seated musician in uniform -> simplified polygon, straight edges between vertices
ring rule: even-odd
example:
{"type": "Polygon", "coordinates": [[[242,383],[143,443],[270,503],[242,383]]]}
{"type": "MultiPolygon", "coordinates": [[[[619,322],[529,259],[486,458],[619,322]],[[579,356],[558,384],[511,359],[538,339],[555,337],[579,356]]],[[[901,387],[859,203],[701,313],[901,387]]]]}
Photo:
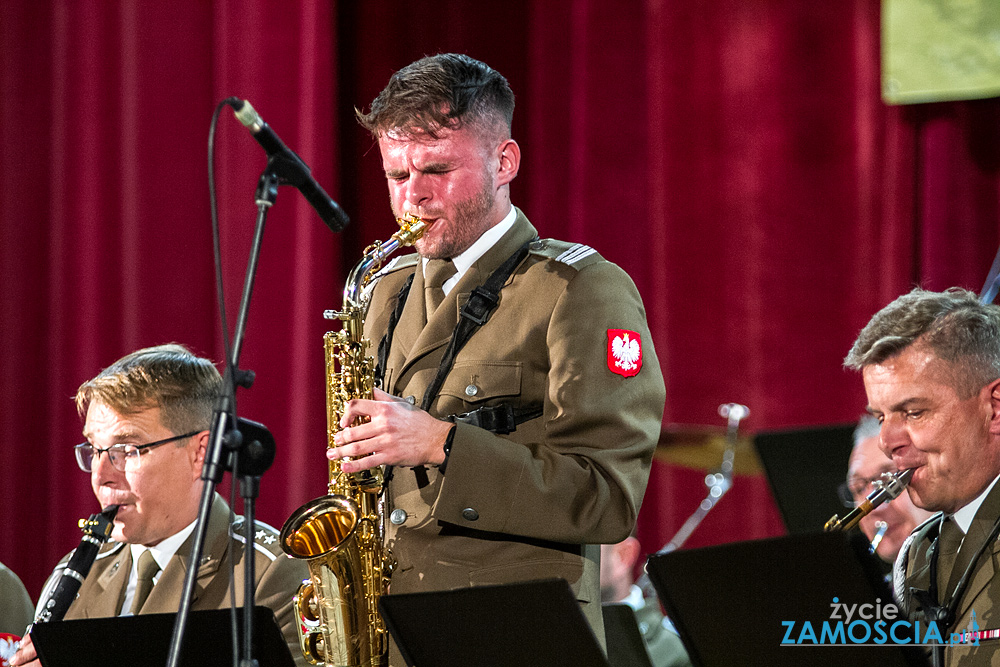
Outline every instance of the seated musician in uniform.
{"type": "MultiPolygon", "coordinates": [[[[879,449],[879,421],[871,415],[865,415],[860,420],[854,432],[854,445],[850,456],[847,480],[840,488],[841,499],[847,507],[854,508],[874,491],[874,482],[878,481],[883,473],[896,471],[895,464],[879,449]]],[[[930,517],[931,513],[915,506],[905,492],[890,502],[882,503],[860,521],[859,528],[874,545],[876,554],[884,561],[890,564],[894,562],[903,543],[915,527],[930,517]]]]}
{"type": "MultiPolygon", "coordinates": [[[[212,362],[196,356],[180,345],[171,344],[139,350],[117,361],[78,389],[75,402],[84,421],[85,442],[74,448],[79,467],[90,474],[93,490],[102,508],[118,504],[111,540],[102,547],[65,619],[176,612],[180,602],[203,486],[201,475],[214,407],[223,382],[212,362]]],[[[197,594],[191,610],[230,608],[230,586],[235,586],[235,605],[243,605],[245,552],[241,516],[232,517],[228,504],[216,494],[205,539],[205,550],[198,567],[197,594]],[[235,583],[230,580],[230,560],[235,560],[235,583]]],[[[280,551],[277,531],[259,522],[252,551],[256,576],[255,603],[272,608],[297,662],[306,664],[298,646],[297,617],[292,608],[292,596],[308,574],[305,562],[286,558],[280,551]]],[[[11,665],[39,665],[32,641],[27,637],[11,665]]],[[[40,606],[45,604],[68,559],[68,555],[55,569],[40,598],[40,606]]]]}
{"type": "Polygon", "coordinates": [[[617,544],[601,544],[601,563],[600,574],[602,603],[621,603],[633,608],[638,626],[653,667],[684,667],[692,665],[685,648],[674,626],[661,610],[658,600],[645,598],[641,588],[634,583],[635,566],[641,554],[641,545],[636,537],[630,536],[617,544]]]}
{"type": "Polygon", "coordinates": [[[915,506],[938,513],[916,528],[899,553],[893,578],[901,608],[924,628],[935,621],[943,639],[949,643],[952,633],[976,632],[963,643],[932,649],[942,655],[947,666],[994,665],[1000,643],[1000,586],[997,537],[1000,527],[1000,411],[1000,306],[981,304],[975,294],[958,288],[939,293],[915,289],[879,311],[861,332],[845,360],[845,365],[862,372],[870,412],[881,422],[880,447],[899,470],[914,469],[907,491],[915,506]]]}

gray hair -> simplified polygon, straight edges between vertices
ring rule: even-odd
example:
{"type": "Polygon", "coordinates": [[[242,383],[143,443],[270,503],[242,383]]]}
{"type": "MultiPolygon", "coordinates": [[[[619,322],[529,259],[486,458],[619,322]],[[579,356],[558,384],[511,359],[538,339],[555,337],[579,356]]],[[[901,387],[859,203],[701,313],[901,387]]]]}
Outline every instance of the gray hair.
{"type": "Polygon", "coordinates": [[[960,396],[967,398],[987,384],[1000,377],[1000,306],[981,303],[975,293],[959,288],[951,288],[943,292],[933,292],[916,288],[881,309],[862,330],[844,361],[845,366],[855,370],[881,363],[914,345],[925,346],[939,358],[948,363],[952,370],[952,384],[960,396]]]}
{"type": "Polygon", "coordinates": [[[864,440],[874,437],[879,437],[881,425],[877,418],[869,414],[865,414],[860,418],[856,427],[853,433],[853,437],[854,447],[856,447],[864,440]]]}

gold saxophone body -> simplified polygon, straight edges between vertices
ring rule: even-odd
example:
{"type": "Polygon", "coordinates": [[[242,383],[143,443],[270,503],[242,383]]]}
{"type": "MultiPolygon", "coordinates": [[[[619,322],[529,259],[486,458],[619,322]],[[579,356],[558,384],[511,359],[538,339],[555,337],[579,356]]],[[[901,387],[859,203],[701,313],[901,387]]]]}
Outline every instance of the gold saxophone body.
{"type": "MultiPolygon", "coordinates": [[[[343,473],[340,461],[330,461],[328,495],[312,500],[295,511],[283,525],[280,535],[282,549],[292,557],[307,560],[310,578],[303,583],[294,599],[301,649],[308,662],[329,667],[378,667],[388,664],[388,633],[378,610],[378,599],[386,592],[393,562],[383,543],[385,528],[380,493],[384,484],[382,467],[357,473],[343,473]]],[[[327,448],[334,447],[334,436],[339,430],[346,403],[354,398],[373,398],[375,359],[367,352],[371,342],[364,338],[363,329],[371,294],[366,287],[387,256],[403,246],[412,245],[425,231],[428,223],[410,216],[397,220],[401,229],[384,243],[376,242],[367,248],[360,262],[352,270],[345,285],[342,310],[325,312],[326,317],[340,320],[343,328],[325,334],[327,430],[327,448]]]]}

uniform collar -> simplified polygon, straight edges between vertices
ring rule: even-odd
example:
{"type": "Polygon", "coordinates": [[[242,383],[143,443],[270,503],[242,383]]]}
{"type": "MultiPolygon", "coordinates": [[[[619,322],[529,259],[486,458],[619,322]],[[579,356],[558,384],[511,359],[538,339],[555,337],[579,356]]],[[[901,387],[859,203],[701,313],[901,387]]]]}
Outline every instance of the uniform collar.
{"type": "Polygon", "coordinates": [[[180,531],[151,547],[147,547],[137,544],[130,544],[131,553],[133,565],[133,570],[135,570],[139,557],[147,549],[151,552],[156,562],[162,571],[170,560],[193,531],[198,520],[195,520],[180,531]]]}
{"type": "MultiPolygon", "coordinates": [[[[442,287],[446,296],[471,266],[501,239],[513,225],[516,219],[516,210],[512,205],[510,211],[501,221],[486,231],[465,251],[451,259],[456,268],[456,274],[447,280],[442,287]]],[[[424,264],[428,261],[424,259],[424,264]]]]}
{"type": "Polygon", "coordinates": [[[996,484],[1000,477],[998,475],[980,495],[971,502],[954,513],[952,516],[956,523],[964,533],[968,533],[976,514],[990,492],[996,484]]]}
{"type": "Polygon", "coordinates": [[[636,611],[642,609],[645,603],[645,600],[641,588],[638,586],[633,584],[630,588],[629,594],[620,601],[636,611]]]}

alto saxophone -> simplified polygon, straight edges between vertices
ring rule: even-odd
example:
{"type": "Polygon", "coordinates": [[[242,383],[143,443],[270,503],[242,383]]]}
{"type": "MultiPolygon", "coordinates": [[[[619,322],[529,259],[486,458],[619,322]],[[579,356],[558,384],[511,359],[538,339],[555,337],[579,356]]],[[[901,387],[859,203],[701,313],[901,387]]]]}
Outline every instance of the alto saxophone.
{"type": "MultiPolygon", "coordinates": [[[[328,494],[303,505],[290,516],[280,532],[281,548],[292,557],[307,560],[310,578],[303,583],[294,599],[301,650],[310,663],[329,666],[378,667],[387,664],[388,634],[378,610],[378,599],[386,592],[393,561],[383,545],[385,527],[380,494],[384,483],[382,467],[356,473],[343,473],[340,461],[330,461],[328,494]]],[[[325,333],[327,429],[327,448],[334,447],[334,436],[339,430],[346,403],[354,398],[373,398],[375,360],[368,352],[371,343],[362,334],[370,299],[368,283],[388,255],[420,238],[428,225],[417,217],[408,216],[397,220],[401,229],[384,243],[377,242],[368,247],[359,263],[352,269],[344,289],[342,310],[325,312],[325,317],[341,320],[342,330],[325,333]]]]}

